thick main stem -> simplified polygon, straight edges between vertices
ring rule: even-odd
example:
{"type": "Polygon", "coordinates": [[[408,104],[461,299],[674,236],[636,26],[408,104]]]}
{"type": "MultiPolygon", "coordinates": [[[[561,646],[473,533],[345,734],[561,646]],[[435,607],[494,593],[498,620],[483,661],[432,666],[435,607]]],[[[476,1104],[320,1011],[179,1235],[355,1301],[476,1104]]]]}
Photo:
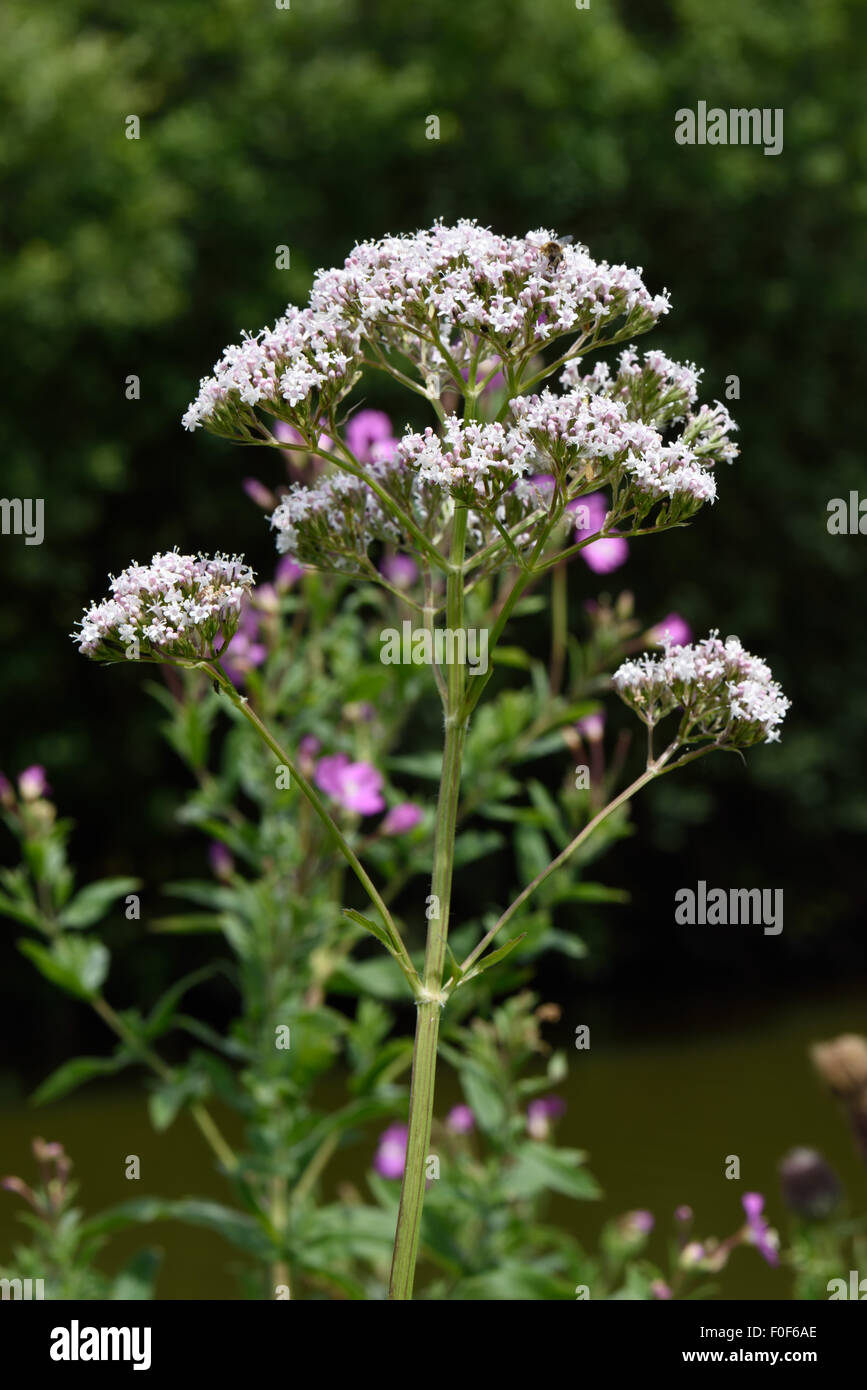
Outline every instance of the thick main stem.
{"type": "MultiPolygon", "coordinates": [[[[422,993],[418,1001],[412,1072],[406,1158],[397,1223],[389,1293],[392,1300],[411,1300],[418,1251],[425,1184],[425,1171],[432,1124],[441,997],[447,940],[462,759],[468,718],[462,711],[466,670],[456,662],[449,667],[445,703],[445,736],[437,815],[431,895],[428,901],[428,927],[422,993]]],[[[452,570],[447,583],[447,625],[457,633],[463,626],[463,559],[467,521],[466,508],[460,507],[455,514],[451,551],[452,570]]]]}

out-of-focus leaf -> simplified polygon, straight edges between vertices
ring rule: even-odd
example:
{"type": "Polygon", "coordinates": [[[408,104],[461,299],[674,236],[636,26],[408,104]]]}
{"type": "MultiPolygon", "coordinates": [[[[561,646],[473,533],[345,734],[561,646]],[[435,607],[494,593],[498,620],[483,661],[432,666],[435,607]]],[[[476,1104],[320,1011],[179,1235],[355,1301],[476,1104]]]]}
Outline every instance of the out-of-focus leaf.
{"type": "Polygon", "coordinates": [[[582,1151],[556,1147],[537,1141],[525,1141],[514,1153],[514,1161],[504,1176],[504,1187],[513,1197],[532,1198],[547,1190],[557,1191],[578,1200],[597,1200],[602,1194],[596,1181],[583,1165],[586,1156],[582,1151]]]}
{"type": "Polygon", "coordinates": [[[31,1103],[38,1105],[57,1100],[93,1078],[113,1074],[137,1060],[133,1055],[120,1052],[111,1058],[81,1057],[72,1059],[64,1063],[45,1080],[40,1085],[31,1097],[31,1103]]]}
{"type": "Polygon", "coordinates": [[[57,919],[64,929],[81,929],[93,925],[102,919],[116,899],[136,892],[141,886],[141,880],[133,877],[116,877],[97,881],[88,885],[79,891],[68,903],[57,919]]]}
{"type": "Polygon", "coordinates": [[[31,960],[48,980],[79,998],[90,999],[98,990],[107,976],[110,958],[107,948],[101,942],[79,938],[62,937],[55,941],[50,950],[30,940],[20,940],[17,944],[19,950],[31,960]]]}

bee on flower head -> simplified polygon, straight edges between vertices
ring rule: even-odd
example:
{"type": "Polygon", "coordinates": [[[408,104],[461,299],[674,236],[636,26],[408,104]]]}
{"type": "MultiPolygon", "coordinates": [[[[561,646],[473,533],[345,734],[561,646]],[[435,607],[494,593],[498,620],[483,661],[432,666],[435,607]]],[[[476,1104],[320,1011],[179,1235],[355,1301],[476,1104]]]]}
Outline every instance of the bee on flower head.
{"type": "Polygon", "coordinates": [[[541,246],[540,253],[545,259],[546,270],[556,270],[562,261],[564,249],[573,242],[573,236],[565,236],[554,240],[548,241],[541,246]]]}

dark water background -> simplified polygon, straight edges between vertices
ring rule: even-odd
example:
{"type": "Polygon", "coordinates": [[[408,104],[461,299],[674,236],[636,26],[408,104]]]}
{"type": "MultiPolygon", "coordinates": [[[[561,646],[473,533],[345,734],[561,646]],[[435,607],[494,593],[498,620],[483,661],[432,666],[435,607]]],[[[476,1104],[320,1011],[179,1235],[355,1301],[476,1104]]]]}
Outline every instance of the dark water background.
{"type": "MultiPolygon", "coordinates": [[[[839,1174],[853,1212],[867,1207],[867,1173],[855,1150],[842,1113],[814,1075],[806,1052],[811,1042],[867,1028],[867,979],[758,1006],[730,997],[647,998],[582,1010],[580,1017],[564,1016],[552,1040],[569,1049],[578,1021],[591,1025],[591,1049],[581,1053],[570,1047],[568,1076],[559,1090],[569,1104],[560,1128],[561,1142],[583,1147],[605,1194],[600,1203],[577,1204],[557,1197],[549,1215],[591,1249],[604,1221],[629,1209],[650,1208],[657,1219],[649,1254],[662,1264],[673,1227],[672,1212],[682,1202],[695,1208],[695,1236],[724,1238],[742,1223],[741,1195],[753,1189],[766,1193],[768,1219],[785,1232],[786,1216],[778,1188],[777,1161],[793,1146],[805,1144],[820,1149],[839,1174]],[[725,1179],[726,1155],[741,1157],[741,1181],[725,1179]]],[[[91,1212],[139,1195],[227,1197],[226,1189],[186,1116],[161,1136],[151,1130],[141,1090],[97,1085],[45,1109],[33,1109],[9,1078],[0,1083],[0,1172],[25,1175],[30,1170],[29,1145],[32,1134],[63,1142],[74,1160],[83,1208],[91,1212]],[[139,1154],[143,1179],[134,1186],[123,1177],[125,1154],[139,1154]]],[[[106,1268],[113,1269],[142,1244],[159,1245],[166,1254],[157,1292],[160,1299],[232,1299],[240,1296],[236,1273],[243,1258],[214,1234],[163,1222],[118,1236],[106,1254],[106,1268]]],[[[718,1281],[718,1298],[756,1300],[790,1297],[791,1277],[785,1269],[769,1269],[754,1249],[738,1249],[718,1281]]],[[[375,1135],[370,1142],[339,1155],[332,1165],[330,1183],[347,1178],[360,1185],[372,1157],[375,1135]]],[[[24,1232],[14,1217],[22,1204],[10,1195],[0,1193],[0,1261],[24,1232]]],[[[438,1090],[437,1113],[442,1116],[459,1097],[447,1073],[438,1090]]],[[[232,1115],[219,1115],[230,1141],[240,1138],[232,1115]]]]}

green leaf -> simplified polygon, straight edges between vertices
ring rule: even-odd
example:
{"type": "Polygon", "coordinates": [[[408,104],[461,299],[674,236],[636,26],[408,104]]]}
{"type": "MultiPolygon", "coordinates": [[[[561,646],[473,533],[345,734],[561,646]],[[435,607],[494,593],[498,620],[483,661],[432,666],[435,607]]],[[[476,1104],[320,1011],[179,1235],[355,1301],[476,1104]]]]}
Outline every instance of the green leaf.
{"type": "Polygon", "coordinates": [[[504,1097],[491,1076],[477,1064],[465,1062],[460,1068],[461,1085],[468,1105],[473,1112],[482,1130],[492,1133],[501,1130],[507,1119],[507,1107],[504,1097]]]}
{"type": "Polygon", "coordinates": [[[170,915],[152,919],[149,924],[149,929],[154,932],[179,934],[207,932],[220,932],[223,928],[223,919],[220,914],[197,913],[170,915]]]}
{"type": "Polygon", "coordinates": [[[222,968],[218,962],[191,972],[168,989],[157,1002],[145,1024],[144,1035],[149,1039],[155,1039],[171,1027],[176,1007],[185,993],[204,980],[212,977],[222,968]]]}
{"type": "Polygon", "coordinates": [[[188,1070],[180,1072],[171,1079],[158,1082],[147,1099],[151,1120],[157,1132],[162,1132],[170,1127],[181,1108],[191,1100],[200,1099],[207,1093],[209,1088],[207,1078],[197,1071],[188,1070]]]}
{"type": "Polygon", "coordinates": [[[74,1058],[63,1064],[44,1081],[40,1085],[30,1098],[32,1104],[40,1105],[58,1099],[95,1077],[113,1074],[136,1060],[131,1054],[120,1053],[110,1058],[86,1057],[74,1058]]]}
{"type": "Polygon", "coordinates": [[[630,893],[626,890],[617,889],[593,882],[579,882],[570,884],[565,883],[562,888],[557,890],[550,900],[554,903],[573,901],[588,902],[614,902],[621,903],[630,901],[630,893]]]}
{"type": "Polygon", "coordinates": [[[25,902],[16,902],[0,893],[0,916],[6,916],[24,925],[40,931],[44,933],[45,929],[40,912],[35,904],[31,905],[25,902]]]}
{"type": "Polygon", "coordinates": [[[455,983],[455,988],[462,982],[464,975],[459,962],[454,953],[451,945],[447,941],[446,946],[446,954],[449,968],[455,983]]]}
{"type": "Polygon", "coordinates": [[[163,1259],[162,1251],[154,1249],[147,1249],[139,1252],[128,1261],[115,1277],[110,1297],[114,1301],[139,1301],[153,1299],[155,1281],[163,1259]]]}
{"type": "Polygon", "coordinates": [[[531,660],[527,653],[521,647],[498,645],[494,654],[494,664],[513,668],[526,669],[530,668],[531,660]]]}
{"type": "Polygon", "coordinates": [[[239,1248],[260,1257],[273,1256],[274,1248],[267,1236],[253,1220],[242,1213],[214,1202],[193,1198],[168,1200],[151,1197],[141,1197],[119,1205],[84,1223],[82,1230],[82,1237],[108,1234],[134,1224],[145,1224],[161,1220],[176,1220],[214,1231],[239,1248]]]}
{"type": "Polygon", "coordinates": [[[564,1279],[524,1263],[506,1261],[495,1268],[462,1280],[452,1291],[451,1297],[463,1301],[559,1301],[575,1298],[574,1286],[564,1279]]]}
{"type": "Polygon", "coordinates": [[[526,933],[522,933],[496,950],[483,957],[472,967],[466,973],[463,978],[463,983],[482,973],[490,967],[506,957],[519,943],[525,939],[526,933]]]}
{"type": "Polygon", "coordinates": [[[547,1190],[557,1191],[578,1200],[596,1200],[602,1195],[596,1180],[583,1166],[585,1158],[583,1151],[554,1147],[538,1141],[526,1141],[515,1151],[514,1164],[505,1176],[504,1187],[514,1197],[529,1198],[534,1197],[547,1190]]]}
{"type": "Polygon", "coordinates": [[[141,887],[141,879],[126,877],[116,877],[97,881],[86,886],[72,898],[58,918],[59,925],[65,929],[79,929],[89,927],[102,919],[113,902],[118,898],[134,892],[141,887]]]}
{"type": "Polygon", "coordinates": [[[44,976],[54,984],[79,998],[90,999],[99,989],[107,975],[110,959],[108,950],[102,943],[78,938],[59,938],[49,949],[28,940],[20,940],[17,944],[19,950],[32,961],[44,976]]]}
{"type": "Polygon", "coordinates": [[[349,959],[344,960],[330,978],[329,988],[337,993],[347,993],[355,995],[370,995],[377,999],[394,1000],[406,997],[406,986],[402,975],[393,959],[382,956],[359,962],[349,959]]]}
{"type": "Polygon", "coordinates": [[[463,867],[489,854],[502,847],[505,842],[503,835],[496,831],[484,831],[468,830],[458,836],[455,844],[453,864],[455,868],[463,867]]]}
{"type": "Polygon", "coordinates": [[[439,781],[442,769],[442,753],[432,751],[424,754],[390,758],[386,764],[389,770],[407,774],[416,777],[439,781]]]}
{"type": "Polygon", "coordinates": [[[394,944],[390,935],[384,926],[369,919],[356,910],[343,908],[343,914],[348,917],[373,935],[390,953],[394,955],[394,944]]]}

